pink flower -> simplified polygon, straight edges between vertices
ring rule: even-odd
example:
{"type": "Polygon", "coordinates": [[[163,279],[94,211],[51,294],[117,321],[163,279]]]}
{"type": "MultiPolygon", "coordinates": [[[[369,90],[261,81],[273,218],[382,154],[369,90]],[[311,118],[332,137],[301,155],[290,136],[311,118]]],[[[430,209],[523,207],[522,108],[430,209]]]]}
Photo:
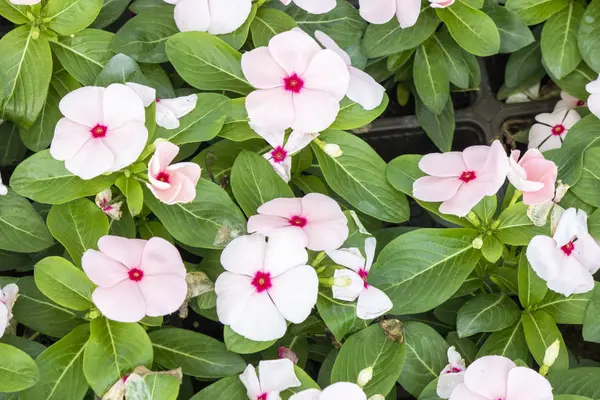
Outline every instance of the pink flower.
{"type": "Polygon", "coordinates": [[[332,10],[336,7],[336,0],[279,0],[285,5],[289,5],[293,1],[296,5],[309,13],[314,14],[323,14],[328,12],[332,10]]]}
{"type": "Polygon", "coordinates": [[[98,286],[92,294],[92,300],[103,315],[112,320],[120,322],[138,322],[146,316],[157,317],[167,315],[177,311],[187,296],[186,270],[178,250],[169,242],[161,238],[155,237],[149,240],[129,239],[113,236],[103,236],[98,242],[99,251],[87,250],[82,257],[82,266],[89,278],[98,286]]]}
{"type": "Polygon", "coordinates": [[[564,91],[561,91],[561,100],[557,102],[554,111],[575,109],[581,107],[586,107],[586,102],[575,97],[571,95],[564,91]]]}
{"type": "Polygon", "coordinates": [[[509,160],[510,168],[508,172],[508,179],[515,188],[523,192],[523,202],[528,205],[535,205],[550,201],[554,198],[557,175],[557,168],[555,163],[545,159],[543,155],[536,149],[530,149],[524,155],[519,162],[520,150],[512,151],[509,160]]]}
{"type": "Polygon", "coordinates": [[[83,179],[90,179],[106,173],[115,172],[135,162],[142,152],[148,139],[148,132],[145,126],[145,110],[142,101],[133,90],[122,84],[112,84],[108,88],[98,87],[84,87],[67,94],[59,103],[60,111],[65,117],[60,120],[56,126],[50,152],[55,159],[65,162],[66,169],[83,179]]]}
{"type": "Polygon", "coordinates": [[[385,88],[378,83],[368,74],[357,68],[351,66],[351,59],[347,52],[340,48],[334,40],[324,33],[316,30],[315,35],[316,39],[326,48],[336,52],[344,61],[348,67],[350,77],[348,89],[346,95],[349,99],[361,105],[366,110],[371,110],[379,106],[383,100],[385,88]]]}
{"type": "Polygon", "coordinates": [[[465,361],[457,351],[453,345],[447,351],[448,360],[449,362],[439,376],[436,391],[439,398],[448,399],[456,387],[463,383],[466,369],[465,361]]]}
{"type": "Polygon", "coordinates": [[[19,289],[16,284],[7,284],[4,288],[0,288],[0,338],[2,338],[10,323],[13,316],[12,314],[12,310],[18,296],[19,289]]]}
{"type": "Polygon", "coordinates": [[[322,391],[315,389],[309,389],[295,394],[290,397],[289,400],[362,400],[367,400],[367,396],[361,388],[357,384],[348,382],[338,382],[329,386],[322,391]]]}
{"type": "Polygon", "coordinates": [[[600,77],[594,81],[593,81],[586,85],[586,90],[590,95],[587,102],[590,111],[595,115],[600,118],[600,77]]]}
{"type": "Polygon", "coordinates": [[[275,400],[280,399],[280,393],[290,388],[302,386],[296,375],[294,369],[294,365],[289,359],[282,359],[276,360],[260,361],[258,367],[259,373],[258,377],[255,369],[250,363],[247,367],[243,374],[240,375],[240,379],[247,390],[247,395],[250,400],[275,400]]]}
{"type": "Polygon", "coordinates": [[[96,195],[95,200],[96,205],[107,215],[112,219],[116,220],[120,220],[122,216],[122,212],[121,208],[122,206],[122,202],[112,202],[112,192],[109,187],[101,192],[96,195]]]}
{"type": "Polygon", "coordinates": [[[332,50],[324,50],[307,34],[298,30],[292,30],[274,36],[270,41],[268,47],[260,47],[249,52],[244,53],[242,57],[242,69],[249,82],[258,89],[247,96],[246,107],[250,121],[255,125],[268,130],[283,130],[290,128],[302,132],[319,132],[325,130],[335,121],[340,107],[339,103],[347,92],[349,80],[348,68],[342,59],[332,50]]]}
{"type": "Polygon", "coordinates": [[[300,232],[303,243],[308,249],[316,251],[329,250],[334,250],[340,247],[348,237],[347,219],[337,202],[327,196],[317,193],[311,193],[302,198],[280,198],[269,201],[258,208],[258,214],[249,218],[248,225],[248,233],[257,232],[267,236],[272,235],[281,230],[292,230],[300,232]]]}
{"type": "Polygon", "coordinates": [[[201,174],[201,169],[199,165],[190,162],[186,162],[170,165],[179,151],[179,147],[169,142],[160,142],[156,147],[155,153],[150,160],[148,166],[148,176],[149,182],[147,186],[157,199],[166,204],[190,203],[196,198],[196,186],[201,174]]]}
{"type": "Polygon", "coordinates": [[[587,214],[582,210],[571,208],[564,212],[560,219],[553,237],[539,235],[534,237],[527,247],[526,256],[531,266],[538,276],[547,282],[548,288],[565,296],[569,296],[575,293],[585,293],[591,291],[594,287],[594,280],[592,275],[600,269],[600,247],[588,232],[587,221],[587,214]]]}
{"type": "Polygon", "coordinates": [[[285,230],[272,235],[267,243],[264,236],[259,234],[242,236],[235,239],[224,249],[221,258],[221,263],[225,271],[215,281],[215,292],[217,296],[217,312],[220,321],[242,336],[255,341],[268,341],[278,339],[284,336],[287,329],[287,320],[298,325],[307,319],[316,303],[318,292],[318,277],[313,267],[306,265],[308,258],[307,250],[302,246],[303,237],[300,231],[293,230],[285,230]]]}
{"type": "Polygon", "coordinates": [[[430,202],[443,202],[438,210],[445,214],[450,214],[462,217],[466,216],[473,207],[486,196],[495,195],[504,182],[508,172],[508,158],[500,142],[496,140],[491,146],[472,146],[462,152],[451,152],[440,154],[429,154],[424,156],[419,163],[419,168],[424,172],[430,175],[417,179],[413,185],[413,196],[420,200],[430,202]]]}
{"type": "Polygon", "coordinates": [[[201,31],[216,35],[231,33],[241,27],[248,18],[251,11],[252,4],[252,0],[163,0],[167,3],[175,5],[174,15],[176,24],[180,31],[201,31]]]}
{"type": "Polygon", "coordinates": [[[563,109],[557,110],[552,113],[543,113],[536,116],[535,118],[538,123],[535,124],[530,128],[528,149],[537,148],[542,152],[553,149],[560,148],[570,128],[578,122],[582,117],[574,110],[563,109]]]}
{"type": "Polygon", "coordinates": [[[473,362],[467,369],[464,376],[464,384],[459,385],[452,393],[449,400],[553,400],[552,388],[549,382],[542,376],[532,369],[525,367],[519,367],[508,358],[500,356],[485,356],[473,362]]]}

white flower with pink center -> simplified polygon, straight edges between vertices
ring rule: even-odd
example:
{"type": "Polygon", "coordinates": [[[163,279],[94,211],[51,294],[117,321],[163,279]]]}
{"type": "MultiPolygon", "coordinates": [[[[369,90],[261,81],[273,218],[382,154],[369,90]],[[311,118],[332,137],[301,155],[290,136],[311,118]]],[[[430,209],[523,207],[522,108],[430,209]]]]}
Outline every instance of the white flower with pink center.
{"type": "Polygon", "coordinates": [[[10,0],[11,3],[17,5],[33,5],[37,4],[41,2],[41,0],[10,0]]]}
{"type": "Polygon", "coordinates": [[[304,246],[313,251],[334,250],[340,247],[347,238],[349,233],[347,219],[337,202],[327,196],[317,193],[311,193],[302,198],[280,198],[269,201],[258,208],[258,214],[249,218],[247,228],[250,233],[257,232],[266,236],[270,236],[280,231],[292,230],[299,232],[304,246]]]}
{"type": "Polygon", "coordinates": [[[221,263],[225,270],[215,282],[215,290],[217,297],[217,313],[221,322],[230,326],[233,331],[249,339],[256,341],[268,341],[278,339],[284,336],[287,328],[286,320],[296,324],[301,323],[308,317],[316,303],[318,292],[318,277],[313,267],[307,265],[308,253],[303,246],[304,238],[301,232],[294,230],[284,230],[270,236],[267,243],[264,235],[258,234],[242,236],[235,239],[224,249],[221,258],[221,263]]]}
{"type": "MultiPolygon", "coordinates": [[[[359,0],[359,11],[361,16],[367,21],[373,24],[384,24],[390,21],[395,15],[399,23],[401,28],[408,28],[415,25],[419,17],[421,9],[421,0],[359,0]]],[[[430,6],[433,8],[444,8],[454,4],[455,0],[430,0],[430,6]]]]}
{"type": "Polygon", "coordinates": [[[201,169],[199,165],[191,162],[184,162],[170,165],[179,152],[179,147],[169,142],[160,142],[156,147],[155,153],[150,160],[148,166],[148,175],[149,183],[146,184],[150,191],[154,194],[157,199],[166,204],[191,203],[196,197],[196,185],[200,179],[201,169]]]}
{"type": "Polygon", "coordinates": [[[251,123],[263,129],[274,131],[291,128],[300,132],[320,132],[326,129],[336,120],[340,107],[339,103],[347,93],[350,76],[346,64],[334,51],[322,49],[316,41],[300,30],[295,29],[274,36],[270,41],[268,47],[260,47],[243,54],[241,64],[245,76],[256,89],[246,97],[246,107],[251,123]]]}
{"type": "Polygon", "coordinates": [[[161,238],[155,237],[149,240],[130,239],[113,236],[103,236],[98,242],[99,251],[87,250],[82,257],[82,267],[92,282],[98,286],[92,294],[93,302],[103,315],[112,320],[120,322],[138,322],[146,316],[156,317],[170,314],[178,310],[187,296],[186,270],[178,250],[169,242],[161,238]]]}
{"type": "Polygon", "coordinates": [[[586,90],[590,95],[587,101],[587,105],[590,111],[595,115],[600,118],[600,76],[597,80],[593,81],[586,85],[586,90]]]}
{"type": "Polygon", "coordinates": [[[338,382],[329,386],[322,391],[315,389],[309,389],[295,394],[290,397],[289,400],[362,400],[367,400],[367,396],[361,388],[357,384],[348,382],[338,382]]]}
{"type": "Polygon", "coordinates": [[[248,18],[252,7],[252,0],[163,0],[167,3],[175,5],[174,16],[176,24],[179,30],[183,32],[190,31],[198,31],[207,32],[214,35],[227,34],[232,33],[243,25],[248,18]]]}
{"type": "Polygon", "coordinates": [[[535,117],[537,123],[532,126],[529,133],[529,142],[528,149],[536,148],[542,152],[553,149],[560,148],[570,128],[578,122],[581,118],[579,114],[574,110],[566,109],[560,109],[550,113],[544,113],[540,114],[535,117]]]}
{"type": "Polygon", "coordinates": [[[145,110],[142,100],[133,90],[122,84],[112,84],[108,88],[98,87],[83,87],[68,94],[59,102],[59,109],[64,116],[56,126],[50,149],[52,157],[60,161],[65,161],[66,169],[83,179],[91,179],[106,173],[115,172],[135,162],[142,152],[148,139],[148,132],[145,126],[145,110]]]}
{"type": "Polygon", "coordinates": [[[527,247],[526,256],[531,266],[540,278],[546,281],[549,289],[566,296],[573,294],[590,292],[594,287],[593,274],[600,270],[600,247],[588,232],[587,221],[587,214],[582,210],[571,208],[564,212],[559,221],[553,237],[539,235],[534,237],[527,247]]]}
{"type": "Polygon", "coordinates": [[[112,191],[109,187],[96,195],[95,200],[96,205],[107,215],[112,219],[116,220],[120,220],[122,216],[122,212],[121,208],[122,206],[122,202],[113,202],[112,197],[112,191]]]}
{"type": "Polygon", "coordinates": [[[255,368],[250,363],[242,375],[240,375],[240,379],[247,390],[247,395],[250,400],[280,400],[279,394],[287,389],[302,386],[296,375],[294,369],[294,364],[288,359],[275,360],[260,361],[258,367],[258,376],[255,368]]]}
{"type": "Polygon", "coordinates": [[[382,291],[374,287],[368,283],[369,272],[373,263],[376,246],[376,238],[370,237],[365,240],[365,247],[364,247],[366,258],[362,255],[359,249],[354,248],[326,251],[327,255],[337,264],[345,267],[349,269],[337,269],[334,274],[334,284],[332,288],[334,298],[346,301],[354,301],[358,298],[356,311],[358,317],[364,320],[368,320],[376,318],[386,313],[392,309],[393,304],[388,296],[382,291]]]}
{"type": "Polygon", "coordinates": [[[438,396],[443,399],[448,399],[456,387],[464,382],[464,376],[466,369],[465,361],[462,357],[456,350],[454,346],[452,346],[447,350],[448,364],[439,375],[436,392],[438,396]]]}
{"type": "Polygon", "coordinates": [[[465,217],[471,209],[485,197],[496,194],[503,184],[507,176],[509,168],[508,158],[502,144],[497,140],[490,146],[472,146],[461,152],[438,153],[425,155],[419,163],[419,168],[429,175],[416,180],[413,185],[413,194],[416,199],[429,202],[442,202],[439,209],[441,213],[465,217]]]}
{"type": "Polygon", "coordinates": [[[586,106],[586,102],[575,97],[562,90],[560,95],[561,99],[557,103],[554,110],[555,112],[561,110],[568,110],[575,109],[586,106]]]}
{"type": "Polygon", "coordinates": [[[450,396],[449,400],[553,400],[552,387],[546,379],[535,371],[526,367],[519,367],[508,358],[500,356],[487,356],[474,361],[467,369],[464,375],[464,383],[457,386],[450,396]]]}
{"type": "Polygon", "coordinates": [[[300,8],[312,14],[323,14],[328,12],[332,10],[336,7],[336,0],[280,0],[283,5],[289,5],[292,1],[300,8]]]}
{"type": "Polygon", "coordinates": [[[378,83],[368,74],[359,69],[352,66],[350,57],[347,52],[340,48],[332,38],[320,31],[315,31],[315,38],[326,48],[335,52],[343,59],[347,66],[349,71],[350,77],[348,89],[346,95],[349,99],[361,105],[366,110],[372,110],[379,106],[383,100],[385,88],[378,83]]]}
{"type": "Polygon", "coordinates": [[[0,288],[0,337],[1,339],[8,327],[13,316],[12,311],[15,302],[18,296],[19,289],[16,284],[7,284],[4,288],[0,288]]]}

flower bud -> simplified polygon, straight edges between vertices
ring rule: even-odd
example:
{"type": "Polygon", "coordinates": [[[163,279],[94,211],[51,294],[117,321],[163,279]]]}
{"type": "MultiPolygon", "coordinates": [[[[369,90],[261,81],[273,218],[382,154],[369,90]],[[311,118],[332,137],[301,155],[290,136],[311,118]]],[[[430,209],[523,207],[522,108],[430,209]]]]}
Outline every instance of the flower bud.
{"type": "Polygon", "coordinates": [[[483,241],[481,237],[476,237],[472,242],[472,247],[475,249],[481,249],[483,246],[483,241]]]}
{"type": "Polygon", "coordinates": [[[560,341],[557,339],[547,348],[543,361],[544,366],[551,367],[555,362],[558,357],[560,350],[560,341]]]}
{"type": "Polygon", "coordinates": [[[384,396],[380,394],[377,394],[369,398],[369,400],[385,400],[385,397],[384,396]]]}
{"type": "Polygon", "coordinates": [[[360,387],[363,387],[367,385],[371,380],[373,376],[373,367],[369,367],[364,369],[359,373],[357,382],[360,387]]]}
{"type": "Polygon", "coordinates": [[[337,158],[343,155],[343,152],[338,144],[326,144],[323,148],[324,152],[330,156],[334,158],[337,158]]]}

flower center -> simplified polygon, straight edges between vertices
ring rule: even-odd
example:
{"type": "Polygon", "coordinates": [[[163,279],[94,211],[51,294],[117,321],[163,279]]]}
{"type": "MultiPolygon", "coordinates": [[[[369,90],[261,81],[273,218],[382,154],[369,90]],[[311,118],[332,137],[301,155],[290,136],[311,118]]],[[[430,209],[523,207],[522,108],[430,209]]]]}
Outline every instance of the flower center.
{"type": "Polygon", "coordinates": [[[463,369],[456,367],[452,367],[450,371],[450,373],[459,373],[463,371],[463,369]]]}
{"type": "Polygon", "coordinates": [[[267,393],[264,393],[260,394],[257,398],[257,400],[267,400],[267,393]]]}
{"type": "Polygon", "coordinates": [[[579,107],[585,106],[586,103],[582,100],[578,100],[577,105],[579,107]]]}
{"type": "Polygon", "coordinates": [[[575,247],[573,242],[572,241],[568,243],[561,247],[561,250],[568,256],[570,256],[572,253],[575,247]]]}
{"type": "Polygon", "coordinates": [[[161,182],[168,183],[170,183],[170,176],[168,173],[164,172],[160,172],[155,179],[161,182]]]}
{"type": "Polygon", "coordinates": [[[99,124],[95,125],[90,131],[92,135],[93,138],[102,138],[106,136],[108,128],[107,126],[99,124]]]}
{"type": "Polygon", "coordinates": [[[294,93],[300,93],[304,85],[304,81],[295,73],[285,78],[284,79],[284,84],[285,90],[290,91],[294,93]]]}
{"type": "Polygon", "coordinates": [[[295,226],[302,228],[307,225],[307,219],[303,217],[299,216],[292,216],[292,217],[289,221],[290,225],[295,226]]]}
{"type": "Polygon", "coordinates": [[[271,152],[271,156],[272,156],[275,163],[280,163],[284,161],[287,156],[287,152],[280,146],[278,146],[271,152]]]}
{"type": "Polygon", "coordinates": [[[156,103],[160,103],[161,100],[158,98],[156,98],[156,103]]]}
{"type": "Polygon", "coordinates": [[[558,136],[563,134],[566,130],[566,129],[563,124],[559,124],[552,127],[552,134],[558,136]]]}
{"type": "Polygon", "coordinates": [[[135,268],[131,269],[130,269],[128,273],[130,281],[131,280],[137,282],[141,281],[143,279],[144,273],[142,270],[135,268]]]}
{"type": "Polygon", "coordinates": [[[368,271],[364,269],[360,269],[358,272],[358,274],[363,280],[365,289],[369,287],[368,282],[367,284],[368,278],[368,271]]]}
{"type": "Polygon", "coordinates": [[[459,179],[465,183],[467,183],[475,179],[476,179],[476,173],[473,171],[464,171],[461,175],[459,179]]]}
{"type": "Polygon", "coordinates": [[[257,289],[258,293],[260,293],[271,288],[272,286],[271,278],[270,273],[266,273],[261,271],[258,271],[252,281],[252,285],[257,289]]]}

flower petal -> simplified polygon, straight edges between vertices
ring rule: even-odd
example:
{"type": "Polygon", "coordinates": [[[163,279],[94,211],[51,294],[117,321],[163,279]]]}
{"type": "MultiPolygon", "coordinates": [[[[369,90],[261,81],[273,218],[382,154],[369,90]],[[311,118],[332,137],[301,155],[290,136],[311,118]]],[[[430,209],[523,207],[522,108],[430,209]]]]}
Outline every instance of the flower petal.
{"type": "Polygon", "coordinates": [[[528,148],[531,149],[537,148],[551,139],[553,136],[551,127],[541,124],[534,124],[530,129],[529,135],[529,139],[528,148]]]}
{"type": "Polygon", "coordinates": [[[396,12],[396,0],[359,0],[359,11],[362,18],[373,24],[383,24],[391,20],[396,12]]]}
{"type": "Polygon", "coordinates": [[[350,78],[348,67],[340,57],[333,50],[321,50],[311,61],[302,77],[304,81],[304,90],[309,89],[325,92],[331,94],[335,99],[339,101],[343,99],[347,92],[350,78]]]}
{"type": "Polygon", "coordinates": [[[306,132],[320,132],[328,128],[336,120],[340,108],[339,99],[329,93],[306,88],[300,93],[293,96],[294,120],[291,126],[294,130],[306,132]]]}
{"type": "Polygon", "coordinates": [[[294,216],[298,216],[303,215],[303,200],[299,198],[278,198],[269,201],[260,206],[257,210],[258,214],[264,214],[274,216],[283,217],[289,219],[294,216]]]}
{"type": "Polygon", "coordinates": [[[507,383],[509,371],[516,367],[515,363],[506,357],[498,356],[485,356],[475,361],[470,365],[465,374],[465,385],[473,392],[489,399],[506,398],[507,390],[507,383]]]}
{"type": "Polygon", "coordinates": [[[349,99],[361,105],[366,110],[372,110],[378,107],[382,103],[386,89],[376,81],[368,74],[354,67],[349,67],[350,79],[347,93],[346,94],[349,99]]]}
{"type": "Polygon", "coordinates": [[[256,399],[263,393],[261,389],[257,374],[255,369],[252,364],[248,364],[244,372],[240,375],[240,379],[243,384],[247,390],[247,395],[249,399],[256,399]]]}
{"type": "Polygon", "coordinates": [[[451,373],[443,373],[439,376],[437,385],[436,392],[439,397],[443,399],[448,399],[456,388],[464,382],[464,376],[465,372],[451,373]]]}
{"type": "Polygon", "coordinates": [[[132,122],[138,122],[143,125],[145,122],[145,109],[142,99],[130,88],[123,84],[110,84],[104,93],[103,104],[104,123],[110,130],[114,130],[132,122]]]}
{"type": "Polygon", "coordinates": [[[459,177],[464,172],[468,170],[468,169],[463,159],[463,153],[459,152],[449,152],[445,153],[434,153],[423,156],[419,162],[419,168],[427,174],[437,177],[459,177]]]}
{"type": "Polygon", "coordinates": [[[179,147],[176,145],[169,142],[161,142],[156,146],[156,150],[149,163],[149,173],[155,177],[162,171],[166,169],[172,162],[175,158],[179,152],[179,147]]]}
{"type": "Polygon", "coordinates": [[[587,220],[587,214],[582,210],[577,210],[572,207],[563,212],[561,216],[553,237],[557,244],[556,247],[560,247],[572,241],[576,237],[583,236],[588,233],[587,220]]]}
{"type": "Polygon", "coordinates": [[[92,298],[93,302],[98,308],[102,314],[113,321],[129,323],[137,322],[144,318],[146,310],[146,305],[137,283],[131,280],[127,279],[110,288],[97,287],[92,294],[92,298]]]}
{"type": "Polygon", "coordinates": [[[488,398],[483,397],[477,394],[476,394],[469,390],[466,385],[463,384],[456,387],[449,399],[450,400],[488,400],[488,398]]]}
{"type": "Polygon", "coordinates": [[[220,260],[224,269],[235,274],[241,274],[253,277],[257,271],[262,271],[264,267],[266,250],[266,246],[265,237],[261,234],[253,234],[241,236],[231,241],[223,251],[220,260]]]}
{"type": "Polygon", "coordinates": [[[347,382],[339,382],[331,385],[324,389],[320,396],[319,400],[365,400],[367,399],[366,395],[361,388],[357,385],[353,383],[347,382]]]}
{"type": "Polygon", "coordinates": [[[595,274],[600,268],[600,247],[591,235],[587,234],[580,234],[576,243],[575,244],[574,255],[578,260],[590,273],[595,274]]]}
{"type": "Polygon", "coordinates": [[[171,130],[179,128],[180,122],[173,111],[167,107],[160,103],[164,102],[162,101],[156,104],[156,123],[157,125],[166,129],[171,130]]]}
{"type": "Polygon", "coordinates": [[[311,14],[323,14],[328,12],[332,10],[336,7],[336,0],[294,0],[295,4],[306,11],[311,14]]]}
{"type": "Polygon", "coordinates": [[[566,257],[564,257],[558,275],[547,281],[548,288],[567,297],[575,294],[586,293],[594,289],[594,280],[592,274],[573,255],[566,257]]]}
{"type": "Polygon", "coordinates": [[[577,111],[573,110],[568,110],[568,111],[562,123],[568,129],[570,128],[578,122],[581,118],[581,117],[577,111]]]}
{"type": "Polygon", "coordinates": [[[51,141],[50,153],[54,159],[61,161],[67,160],[75,155],[92,137],[89,127],[70,120],[66,118],[60,119],[55,128],[53,140],[51,141]]]}
{"type": "Polygon", "coordinates": [[[321,43],[321,45],[327,49],[334,51],[336,54],[342,58],[346,65],[351,66],[351,59],[347,52],[342,49],[331,37],[321,31],[316,30],[314,34],[315,38],[321,43]]]}
{"type": "Polygon", "coordinates": [[[142,100],[144,107],[149,107],[156,99],[156,89],[151,87],[132,82],[127,82],[125,85],[134,91],[142,100]]]}
{"type": "Polygon", "coordinates": [[[334,284],[332,287],[333,297],[336,299],[353,302],[357,299],[360,294],[364,289],[364,281],[357,273],[348,269],[336,269],[334,276],[334,284]],[[344,280],[350,283],[338,286],[337,282],[341,280],[344,280]]]}
{"type": "Polygon", "coordinates": [[[455,215],[461,217],[466,216],[472,208],[480,202],[486,195],[489,191],[489,185],[485,182],[479,183],[475,180],[461,186],[454,197],[443,202],[440,206],[439,210],[441,213],[455,215]]]}
{"type": "Polygon", "coordinates": [[[111,287],[124,280],[128,279],[128,269],[122,264],[101,252],[90,249],[83,254],[82,261],[82,267],[84,271],[93,283],[102,287],[111,287]]]}
{"type": "Polygon", "coordinates": [[[485,195],[490,196],[495,195],[500,189],[506,180],[509,168],[509,162],[505,150],[500,141],[496,140],[492,144],[485,162],[482,168],[478,173],[477,179],[486,182],[488,186],[485,195]]]}
{"type": "Polygon", "coordinates": [[[59,109],[64,116],[70,120],[87,126],[92,128],[99,124],[104,123],[103,104],[103,99],[106,89],[102,87],[89,86],[77,89],[67,94],[59,103],[59,109]]]}
{"type": "Polygon", "coordinates": [[[174,16],[177,27],[181,32],[194,31],[201,31],[205,32],[208,31],[211,21],[211,17],[208,2],[208,0],[182,0],[177,3],[174,12],[174,16]]]}
{"type": "Polygon", "coordinates": [[[245,275],[240,275],[228,272],[224,272],[220,274],[215,283],[215,291],[217,298],[216,306],[217,312],[220,322],[225,325],[229,325],[238,318],[238,316],[243,310],[244,305],[246,301],[252,294],[256,293],[256,289],[252,284],[252,278],[245,275]]]}
{"type": "Polygon", "coordinates": [[[248,221],[247,229],[249,233],[257,232],[264,235],[269,236],[274,232],[280,229],[285,228],[293,229],[297,230],[301,230],[301,228],[291,226],[289,220],[285,218],[277,216],[269,215],[265,215],[259,214],[250,217],[248,221]]]}
{"type": "Polygon", "coordinates": [[[565,255],[557,246],[556,242],[548,236],[538,235],[531,240],[527,248],[526,253],[527,258],[532,268],[539,277],[547,281],[555,279],[560,274],[561,266],[565,255]]]}
{"type": "Polygon", "coordinates": [[[0,303],[0,337],[1,339],[5,332],[8,325],[9,320],[8,319],[8,310],[6,306],[2,303],[0,303]]]}
{"type": "Polygon", "coordinates": [[[420,14],[421,6],[421,0],[397,0],[396,13],[397,18],[401,27],[401,28],[405,29],[414,26],[418,20],[420,14]]]}
{"type": "Polygon", "coordinates": [[[332,250],[326,251],[327,256],[328,256],[337,264],[348,268],[355,272],[357,272],[361,269],[365,268],[366,260],[357,248],[345,248],[347,249],[332,250]]]}
{"type": "Polygon", "coordinates": [[[300,76],[304,74],[313,58],[322,51],[323,51],[316,41],[303,31],[295,30],[291,30],[279,34],[273,37],[270,41],[268,46],[271,54],[276,63],[284,69],[288,75],[296,74],[300,76]]]}
{"type": "Polygon", "coordinates": [[[281,392],[290,388],[301,386],[301,382],[298,379],[294,371],[294,363],[288,359],[280,359],[276,360],[259,361],[259,373],[262,392],[281,392]]]}
{"type": "Polygon", "coordinates": [[[303,265],[291,269],[271,280],[273,285],[268,292],[280,313],[289,321],[296,324],[304,322],[311,312],[316,303],[318,295],[318,277],[314,268],[310,266],[303,265]]]}
{"type": "Polygon", "coordinates": [[[286,71],[279,66],[272,57],[268,47],[260,47],[251,51],[243,53],[241,61],[242,69],[246,78],[253,86],[259,89],[268,89],[283,86],[284,82],[283,80],[287,75],[286,71]]]}
{"type": "Polygon", "coordinates": [[[144,276],[151,275],[174,275],[185,279],[187,272],[178,249],[172,244],[163,238],[157,237],[152,237],[146,244],[143,250],[141,261],[141,268],[144,272],[144,276]]]}
{"type": "Polygon", "coordinates": [[[308,389],[303,391],[302,391],[295,394],[290,397],[289,400],[320,400],[320,397],[321,391],[317,389],[308,389]]]}
{"type": "Polygon", "coordinates": [[[226,1],[220,0],[209,0],[210,16],[211,20],[208,32],[215,35],[228,34],[233,32],[242,26],[249,16],[252,6],[252,0],[230,0],[226,1]]]}
{"type": "Polygon", "coordinates": [[[381,290],[369,285],[365,290],[363,290],[359,296],[357,304],[357,315],[360,319],[367,320],[378,318],[392,309],[393,304],[389,297],[381,290]]]}
{"type": "Polygon", "coordinates": [[[95,139],[87,141],[75,155],[65,161],[65,168],[70,172],[85,180],[92,179],[109,171],[114,163],[115,157],[109,148],[104,144],[102,140],[95,139]]]}
{"type": "Polygon", "coordinates": [[[552,388],[548,380],[532,369],[524,367],[517,367],[510,370],[508,377],[507,392],[507,398],[511,400],[552,400],[553,398],[552,388]]]}
{"type": "Polygon", "coordinates": [[[544,113],[538,114],[535,118],[535,120],[550,127],[557,125],[562,123],[567,113],[567,110],[559,110],[552,113],[544,113]]]}
{"type": "Polygon", "coordinates": [[[128,268],[139,268],[142,263],[142,255],[145,247],[148,242],[146,240],[134,239],[130,239],[117,236],[106,235],[99,239],[98,243],[98,247],[100,251],[109,257],[119,262],[128,268]]]}
{"type": "Polygon", "coordinates": [[[587,102],[589,110],[596,116],[600,116],[600,94],[592,94],[594,95],[590,95],[587,102]]]}
{"type": "Polygon", "coordinates": [[[170,172],[175,172],[182,175],[190,180],[195,187],[201,176],[201,169],[199,165],[195,163],[191,162],[183,162],[181,163],[174,164],[166,169],[170,172]]]}
{"type": "Polygon", "coordinates": [[[308,241],[307,248],[314,251],[321,251],[338,249],[348,237],[349,233],[349,229],[346,221],[338,220],[331,220],[327,221],[308,222],[306,226],[303,229],[306,233],[308,237],[308,241]]]}
{"type": "Polygon", "coordinates": [[[102,140],[105,145],[110,149],[114,156],[114,162],[109,172],[115,172],[135,162],[141,154],[145,147],[148,140],[148,131],[144,124],[139,122],[132,122],[124,125],[117,129],[109,130],[107,134],[102,140]]]}
{"type": "Polygon", "coordinates": [[[246,98],[245,103],[249,118],[252,124],[271,130],[284,130],[292,126],[295,116],[294,104],[291,92],[287,92],[283,87],[264,90],[257,90],[250,93],[246,98]]]}
{"type": "Polygon", "coordinates": [[[483,170],[486,162],[490,154],[491,150],[490,146],[477,145],[475,146],[471,146],[464,150],[462,154],[465,165],[468,171],[476,171],[478,172],[483,170]]]}
{"type": "Polygon", "coordinates": [[[276,277],[293,268],[301,265],[305,265],[308,261],[308,254],[305,248],[307,242],[305,233],[298,229],[280,229],[271,234],[268,241],[265,252],[264,265],[264,271],[271,273],[271,277],[276,277]]]}
{"type": "Polygon", "coordinates": [[[146,304],[146,315],[153,317],[163,316],[171,314],[177,311],[185,301],[188,292],[185,276],[170,274],[159,274],[161,275],[147,276],[146,274],[138,284],[138,285],[146,304]]]}
{"type": "Polygon", "coordinates": [[[458,191],[464,183],[456,177],[445,177],[425,176],[414,181],[413,186],[413,196],[417,199],[422,201],[433,202],[447,201],[448,200],[455,196],[458,191]]]}
{"type": "Polygon", "coordinates": [[[294,154],[303,149],[311,143],[320,133],[304,133],[297,131],[292,131],[285,145],[285,149],[290,155],[294,154]]]}
{"type": "Polygon", "coordinates": [[[285,319],[280,313],[274,303],[266,292],[260,293],[255,293],[246,298],[241,305],[239,312],[234,320],[230,324],[231,329],[237,333],[251,340],[258,341],[267,341],[279,339],[284,336],[287,329],[287,325],[285,319]]]}

